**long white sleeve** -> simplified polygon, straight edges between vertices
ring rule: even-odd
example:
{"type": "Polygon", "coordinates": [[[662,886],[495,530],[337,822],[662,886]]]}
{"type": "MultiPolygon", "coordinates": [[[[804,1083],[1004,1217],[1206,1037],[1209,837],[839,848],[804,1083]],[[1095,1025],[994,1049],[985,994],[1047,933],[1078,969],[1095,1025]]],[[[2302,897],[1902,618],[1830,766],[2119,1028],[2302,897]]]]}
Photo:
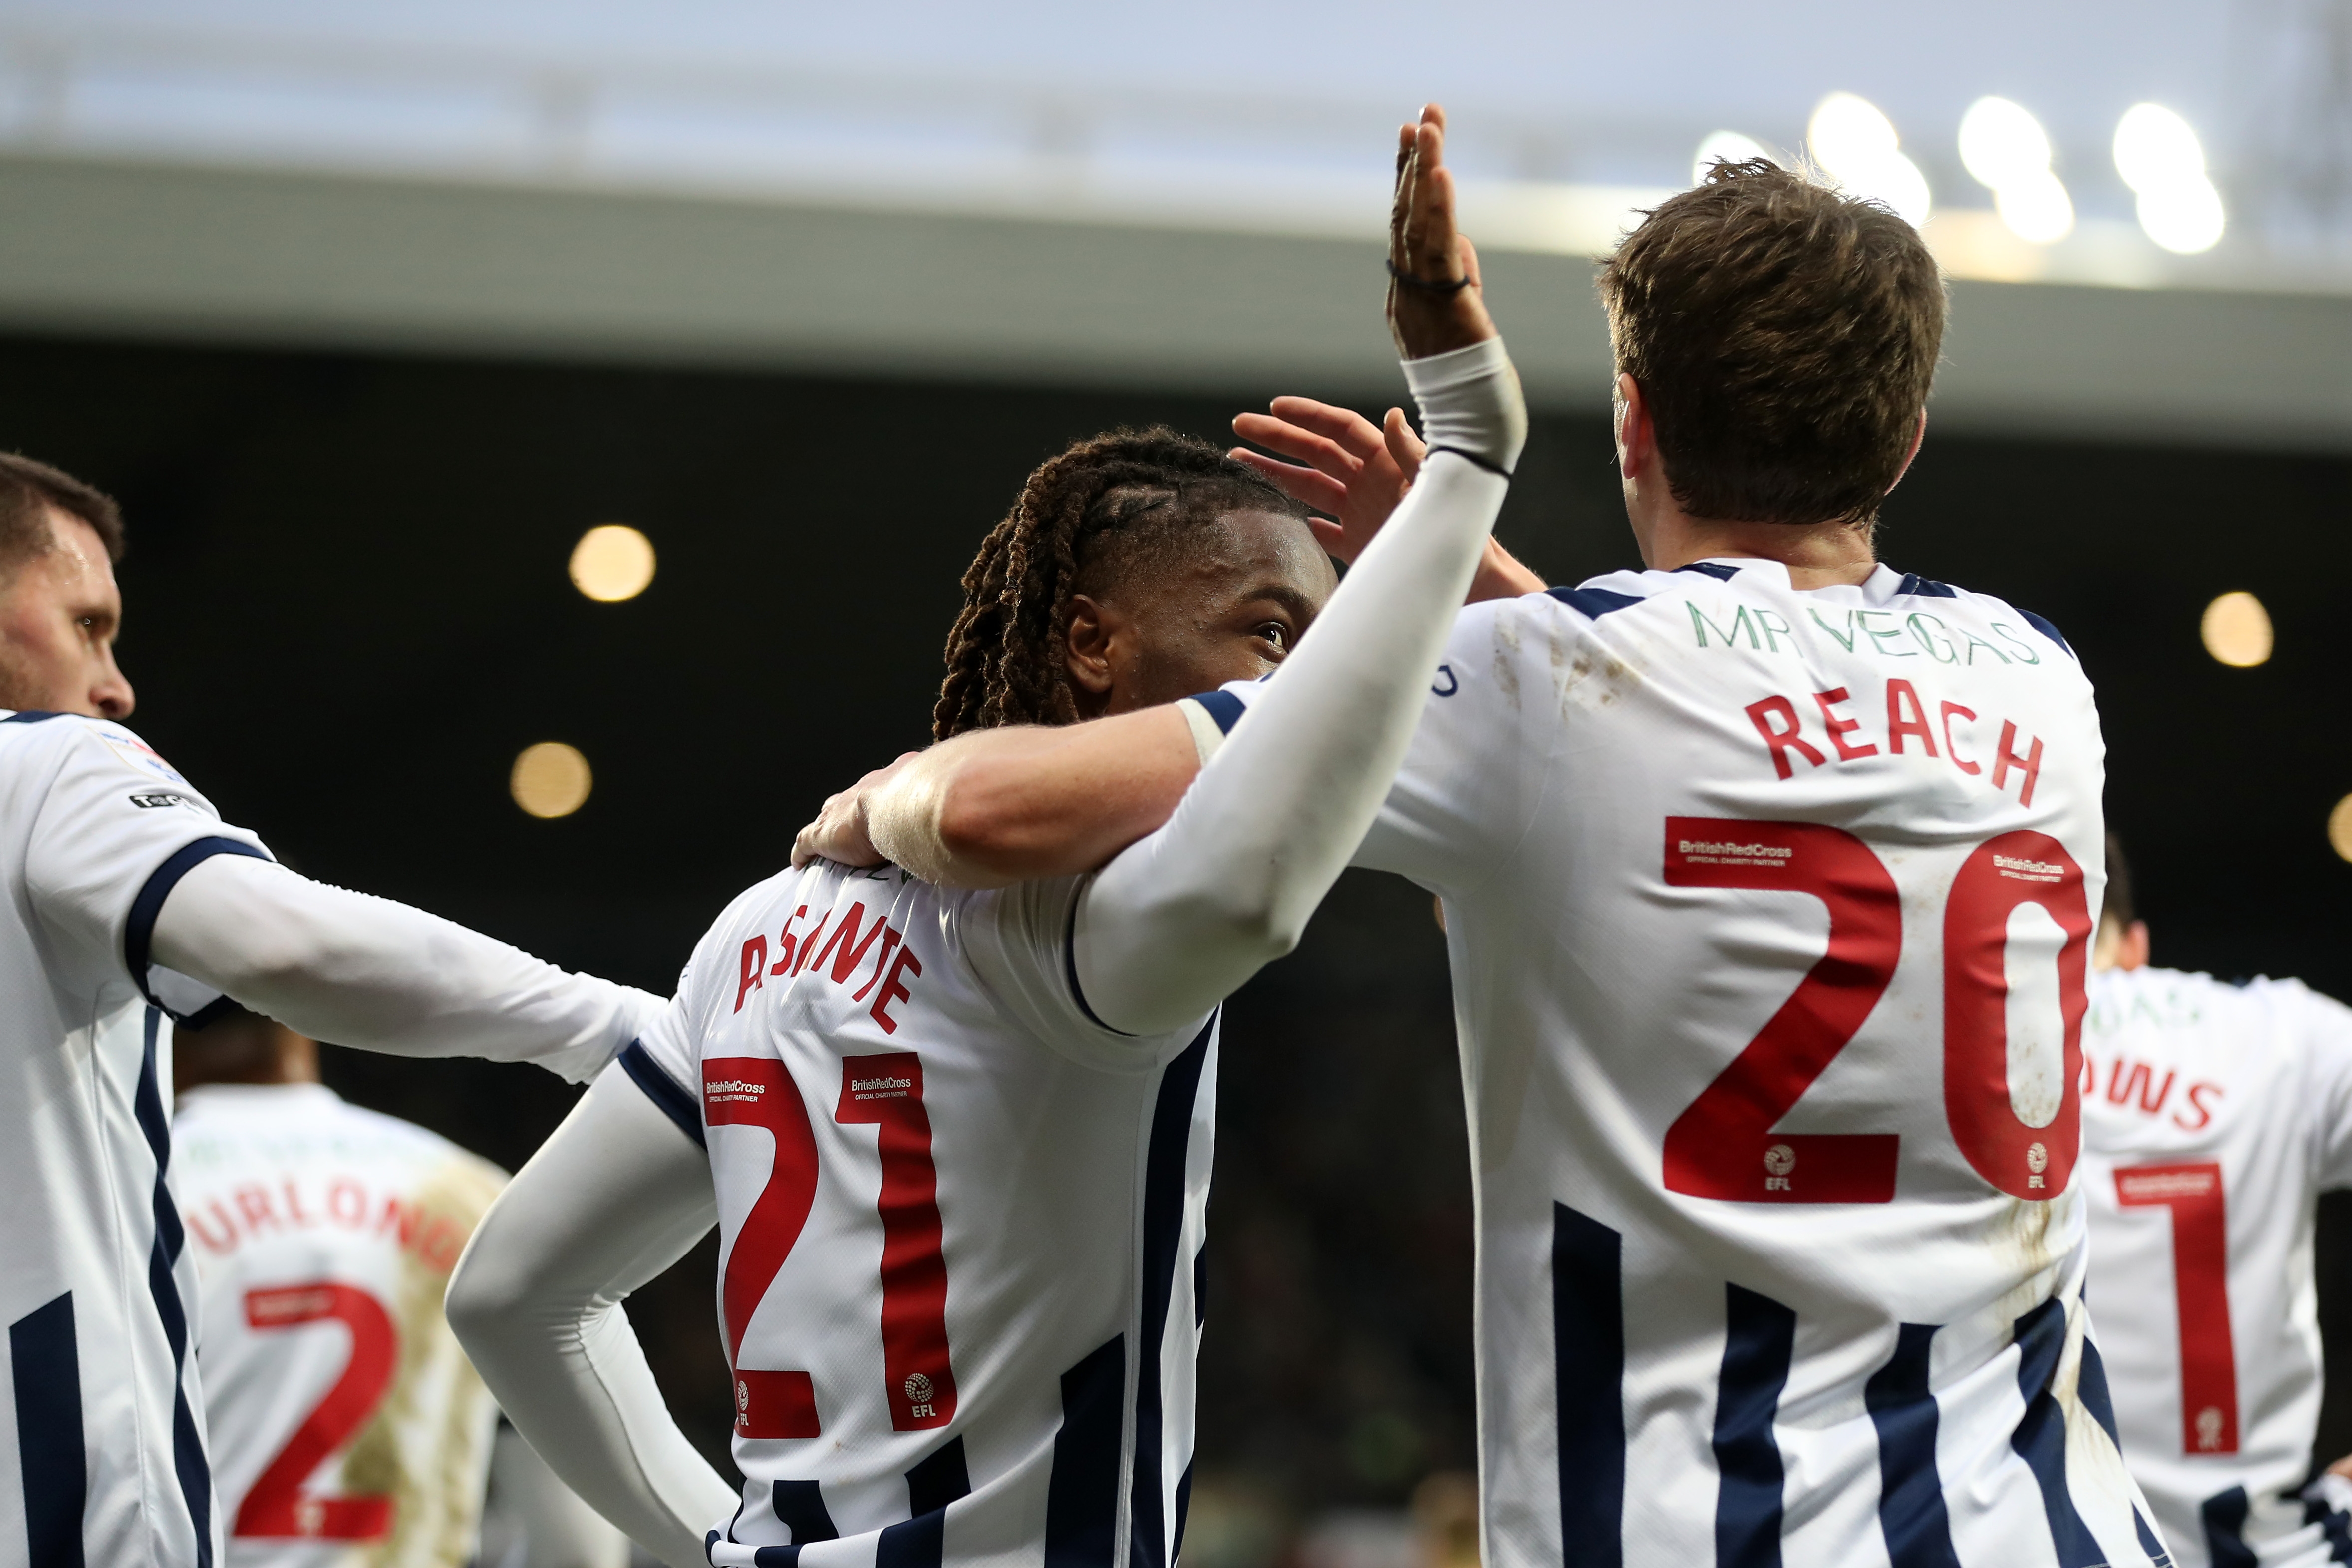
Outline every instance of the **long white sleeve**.
{"type": "Polygon", "coordinates": [[[418,1057],[466,1056],[534,1062],[575,1081],[590,1080],[659,1012],[659,998],[594,977],[570,973],[505,943],[403,904],[311,881],[269,860],[224,853],[194,865],[173,887],[153,923],[152,959],[311,1037],[352,1047],[418,1057]]]}
{"type": "Polygon", "coordinates": [[[717,1221],[709,1161],[616,1066],[603,1075],[485,1215],[454,1272],[446,1298],[446,1315],[468,1355],[512,1423],[565,1484],[646,1548],[673,1564],[703,1564],[705,1532],[738,1507],[740,1497],[677,1430],[620,1302],[685,1254],[717,1221]]]}
{"type": "Polygon", "coordinates": [[[1403,502],[1356,562],[1306,638],[1200,775],[1167,825],[1114,858],[1084,894],[1074,930],[1074,966],[1084,998],[1105,1025],[1135,1035],[1157,1035],[1196,1020],[1269,961],[1288,952],[1372,822],[1408,747],[1443,647],[1502,504],[1527,426],[1516,376],[1498,340],[1407,365],[1432,450],[1403,502]]]}

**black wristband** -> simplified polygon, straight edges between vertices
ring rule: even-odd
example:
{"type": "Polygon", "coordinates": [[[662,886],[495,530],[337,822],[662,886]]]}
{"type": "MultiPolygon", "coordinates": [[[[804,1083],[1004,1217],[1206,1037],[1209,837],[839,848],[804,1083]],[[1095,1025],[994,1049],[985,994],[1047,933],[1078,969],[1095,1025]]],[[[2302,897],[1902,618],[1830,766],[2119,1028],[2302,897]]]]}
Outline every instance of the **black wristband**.
{"type": "Polygon", "coordinates": [[[1452,280],[1434,280],[1423,279],[1401,270],[1391,258],[1385,264],[1390,276],[1399,284],[1404,287],[1439,295],[1452,295],[1469,286],[1472,280],[1467,277],[1452,280]]]}
{"type": "Polygon", "coordinates": [[[1427,451],[1431,456],[1440,452],[1449,453],[1462,458],[1477,467],[1509,480],[1513,478],[1512,471],[1492,459],[1462,447],[1442,444],[1429,446],[1427,451]]]}

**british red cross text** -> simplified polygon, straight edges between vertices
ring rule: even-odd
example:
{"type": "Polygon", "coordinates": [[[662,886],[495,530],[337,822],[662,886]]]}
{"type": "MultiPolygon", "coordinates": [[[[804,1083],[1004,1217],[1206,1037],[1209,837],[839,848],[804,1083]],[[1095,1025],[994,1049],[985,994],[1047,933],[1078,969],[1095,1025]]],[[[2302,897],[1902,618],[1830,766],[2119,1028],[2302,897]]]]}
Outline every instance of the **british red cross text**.
{"type": "MultiPolygon", "coordinates": [[[[1883,747],[1872,735],[1883,736],[1885,752],[1902,756],[1914,745],[1927,758],[1941,758],[1967,776],[1985,775],[1984,764],[1963,753],[1953,722],[1976,723],[1976,711],[1948,700],[1937,702],[1937,721],[1929,725],[1927,703],[1910,680],[1887,679],[1881,708],[1844,686],[1808,694],[1823,741],[1840,763],[1878,756],[1883,747]],[[1883,727],[1875,724],[1878,711],[1884,712],[1883,727]]],[[[1748,704],[1744,710],[1763,744],[1778,779],[1793,778],[1798,759],[1814,770],[1832,764],[1828,751],[1807,737],[1805,720],[1796,700],[1777,693],[1748,704]]],[[[2038,736],[2021,736],[2014,721],[2002,720],[1988,781],[1993,789],[2006,793],[2015,779],[2020,805],[2032,806],[2043,759],[2044,743],[2038,736]]]]}

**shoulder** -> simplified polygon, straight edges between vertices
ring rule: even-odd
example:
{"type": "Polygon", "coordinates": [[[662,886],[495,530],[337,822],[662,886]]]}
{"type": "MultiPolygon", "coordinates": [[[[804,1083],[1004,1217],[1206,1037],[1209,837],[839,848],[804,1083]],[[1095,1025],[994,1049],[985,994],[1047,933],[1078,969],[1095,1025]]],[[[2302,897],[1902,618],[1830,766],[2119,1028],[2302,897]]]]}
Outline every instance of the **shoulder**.
{"type": "Polygon", "coordinates": [[[2038,654],[2046,647],[2069,663],[2079,662],[2075,652],[2059,628],[2049,618],[1995,595],[1906,572],[1894,592],[1897,598],[1926,602],[1924,608],[1935,609],[1934,601],[1944,601],[1955,611],[1964,612],[1985,625],[2013,647],[2021,639],[2027,649],[2038,654]]]}
{"type": "Polygon", "coordinates": [[[2256,977],[2241,988],[2249,999],[2263,1006],[2306,1044],[2324,1042],[2341,1047],[2352,1046],[2352,1007],[2293,978],[2256,977]]]}
{"type": "Polygon", "coordinates": [[[21,779],[26,769],[44,773],[55,785],[85,780],[93,785],[144,786],[157,805],[194,805],[209,815],[217,815],[211,805],[172,763],[137,732],[117,721],[71,714],[17,711],[0,719],[0,770],[11,770],[21,779]]]}
{"type": "Polygon", "coordinates": [[[839,868],[822,861],[800,869],[787,868],[746,888],[729,901],[698,942],[687,975],[695,976],[709,969],[709,956],[735,944],[748,933],[762,932],[778,922],[772,916],[780,905],[789,916],[793,900],[816,908],[830,900],[831,882],[839,875],[839,868]]]}
{"type": "Polygon", "coordinates": [[[454,1184],[464,1188],[497,1190],[509,1177],[499,1166],[436,1131],[403,1119],[341,1100],[333,1113],[334,1131],[350,1142],[370,1143],[406,1163],[428,1182],[454,1184]]]}

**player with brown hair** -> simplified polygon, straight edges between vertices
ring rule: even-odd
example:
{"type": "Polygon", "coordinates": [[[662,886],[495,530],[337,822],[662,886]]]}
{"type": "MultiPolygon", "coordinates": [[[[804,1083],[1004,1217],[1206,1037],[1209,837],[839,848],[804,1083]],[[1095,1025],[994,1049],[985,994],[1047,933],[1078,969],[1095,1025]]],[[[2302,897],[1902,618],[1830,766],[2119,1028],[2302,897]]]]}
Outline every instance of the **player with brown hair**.
{"type": "MultiPolygon", "coordinates": [[[[172,1023],[200,1016],[228,996],[319,1037],[400,1054],[530,1059],[574,1078],[592,1078],[636,1032],[654,999],[555,967],[422,911],[306,879],[277,863],[256,835],[223,822],[202,794],[125,725],[135,698],[113,655],[123,608],[111,567],[124,547],[120,509],[97,489],[34,459],[0,453],[0,876],[9,889],[0,921],[0,1187],[10,1198],[0,1216],[0,1318],[8,1342],[0,1433],[13,1432],[15,1485],[0,1484],[0,1561],[209,1568],[224,1551],[190,1332],[195,1276],[170,1184],[172,1023]]],[[[285,1500],[325,1508],[305,1472],[285,1500]]]]}
{"type": "MultiPolygon", "coordinates": [[[[1942,279],[1920,237],[1895,214],[1762,162],[1727,164],[1647,215],[1601,271],[1616,358],[1614,437],[1628,519],[1645,567],[1461,612],[1402,768],[1354,861],[1401,873],[1442,896],[1455,987],[1477,1200],[1483,1559],[1490,1564],[2066,1568],[2167,1561],[2116,1447],[2115,1415],[2083,1301],[2085,1217],[2076,1167],[2086,955],[2101,889],[2103,745],[2088,682],[2054,627],[1999,600],[1882,565],[1874,524],[1919,443],[1946,312],[1942,279]]],[[[953,884],[1072,873],[1192,808],[1224,764],[1185,756],[1184,735],[1259,745],[1286,675],[1065,731],[1045,749],[1010,731],[945,744],[837,799],[804,842],[847,861],[888,858],[953,884]]],[[[1361,531],[1420,487],[1409,447],[1337,409],[1289,402],[1238,426],[1307,465],[1255,465],[1361,531]]]]}

